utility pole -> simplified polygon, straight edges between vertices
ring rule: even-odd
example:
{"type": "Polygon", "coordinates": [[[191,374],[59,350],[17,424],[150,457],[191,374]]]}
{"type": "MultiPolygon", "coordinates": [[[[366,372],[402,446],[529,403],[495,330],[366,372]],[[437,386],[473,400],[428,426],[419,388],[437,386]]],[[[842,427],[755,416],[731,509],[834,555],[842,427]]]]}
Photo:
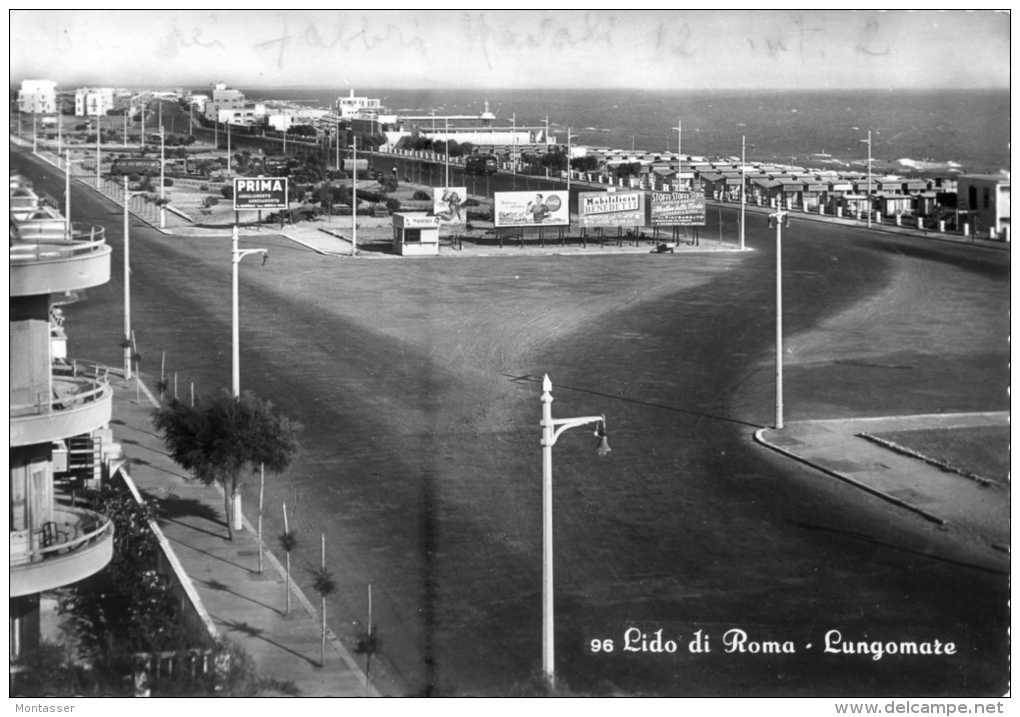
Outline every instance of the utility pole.
{"type": "Polygon", "coordinates": [[[123,179],[124,195],[123,199],[124,275],[124,378],[129,380],[132,376],[131,314],[130,309],[130,242],[129,207],[130,197],[128,176],[124,174],[123,179]]]}
{"type": "Polygon", "coordinates": [[[450,183],[449,176],[449,163],[450,159],[449,142],[450,141],[449,134],[449,122],[448,118],[444,118],[445,126],[445,145],[446,149],[445,164],[445,181],[444,188],[448,188],[450,183]]]}
{"type": "Polygon", "coordinates": [[[33,114],[33,154],[37,154],[37,114],[33,114]]]}
{"type": "Polygon", "coordinates": [[[231,146],[231,136],[230,131],[231,123],[228,121],[226,125],[227,133],[227,175],[230,176],[232,175],[231,146]]]}
{"type": "Polygon", "coordinates": [[[682,121],[678,119],[678,125],[677,129],[678,133],[678,147],[677,151],[678,157],[678,182],[680,179],[679,173],[680,174],[682,170],[682,154],[681,150],[682,146],[682,121]]]}
{"type": "Polygon", "coordinates": [[[341,168],[340,161],[340,148],[339,121],[339,114],[336,115],[335,126],[336,158],[336,168],[339,173],[341,168]]]}
{"type": "Polygon", "coordinates": [[[98,191],[101,186],[101,119],[98,114],[96,117],[96,142],[97,140],[96,149],[96,187],[98,191]]]}
{"type": "Polygon", "coordinates": [[[160,215],[159,213],[160,228],[165,228],[166,223],[165,200],[165,128],[160,125],[160,215]]]}
{"type": "Polygon", "coordinates": [[[775,428],[780,429],[784,428],[783,415],[783,401],[782,308],[782,227],[788,220],[789,212],[780,208],[774,213],[770,215],[770,220],[774,221],[776,232],[776,334],[775,417],[775,428]]]}
{"type": "Polygon", "coordinates": [[[516,113],[514,112],[512,116],[512,154],[511,152],[512,162],[513,189],[516,189],[517,157],[516,121],[516,113]]]}
{"type": "Polygon", "coordinates": [[[71,239],[71,211],[70,178],[71,166],[70,150],[67,150],[65,157],[65,209],[64,213],[67,239],[71,239]]]}
{"type": "Polygon", "coordinates": [[[739,247],[741,251],[745,250],[745,220],[746,198],[746,138],[742,134],[741,167],[741,203],[740,214],[739,247]]]}
{"type": "Polygon", "coordinates": [[[355,256],[357,252],[357,135],[352,133],[353,149],[353,174],[352,197],[352,241],[351,256],[355,256]]]}
{"type": "Polygon", "coordinates": [[[869,128],[867,141],[868,149],[868,156],[867,169],[868,173],[867,188],[867,225],[870,230],[872,223],[872,138],[872,134],[869,128]]]}

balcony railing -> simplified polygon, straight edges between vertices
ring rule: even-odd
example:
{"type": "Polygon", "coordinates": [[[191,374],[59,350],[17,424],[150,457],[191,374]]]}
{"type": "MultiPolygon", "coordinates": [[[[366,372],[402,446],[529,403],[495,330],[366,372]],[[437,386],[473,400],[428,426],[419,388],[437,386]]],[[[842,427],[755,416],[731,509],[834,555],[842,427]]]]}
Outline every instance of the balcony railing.
{"type": "Polygon", "coordinates": [[[10,404],[10,445],[27,445],[52,441],[90,432],[107,424],[111,418],[113,389],[109,386],[108,367],[82,362],[77,362],[69,366],[57,366],[53,367],[52,390],[49,395],[39,391],[31,401],[19,400],[10,404]]]}
{"type": "Polygon", "coordinates": [[[69,410],[105,397],[111,390],[109,386],[109,367],[83,362],[75,362],[68,366],[53,366],[53,389],[50,396],[38,391],[35,400],[29,403],[10,404],[10,417],[17,417],[69,410]]]}
{"type": "Polygon", "coordinates": [[[38,223],[26,222],[17,225],[18,240],[10,245],[10,262],[15,263],[75,257],[104,251],[106,246],[105,237],[105,227],[83,224],[72,224],[70,240],[68,239],[62,222],[55,226],[53,222],[38,223]]]}
{"type": "Polygon", "coordinates": [[[10,531],[10,591],[12,597],[39,592],[78,581],[101,570],[112,558],[114,525],[107,516],[81,508],[60,505],[54,507],[51,520],[31,531],[10,531]]]}
{"type": "Polygon", "coordinates": [[[13,228],[11,234],[9,272],[11,296],[25,296],[63,292],[99,286],[109,281],[111,248],[106,242],[104,227],[74,224],[68,237],[63,221],[58,218],[20,224],[13,228]]]}

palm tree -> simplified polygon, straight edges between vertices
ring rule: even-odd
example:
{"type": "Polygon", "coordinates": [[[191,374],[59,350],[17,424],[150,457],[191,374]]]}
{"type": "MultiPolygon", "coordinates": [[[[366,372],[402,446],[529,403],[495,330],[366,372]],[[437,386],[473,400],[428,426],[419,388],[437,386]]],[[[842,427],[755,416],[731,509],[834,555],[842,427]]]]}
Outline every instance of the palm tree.
{"type": "Polygon", "coordinates": [[[193,407],[175,399],[155,410],[153,417],[154,426],[160,432],[172,458],[206,484],[219,483],[223,488],[229,540],[233,540],[233,527],[231,519],[231,501],[239,500],[240,477],[245,466],[254,471],[262,463],[269,471],[280,472],[286,469],[298,447],[296,436],[299,426],[287,418],[275,412],[272,402],[261,400],[249,391],[236,398],[223,390],[211,399],[199,399],[193,407]]]}

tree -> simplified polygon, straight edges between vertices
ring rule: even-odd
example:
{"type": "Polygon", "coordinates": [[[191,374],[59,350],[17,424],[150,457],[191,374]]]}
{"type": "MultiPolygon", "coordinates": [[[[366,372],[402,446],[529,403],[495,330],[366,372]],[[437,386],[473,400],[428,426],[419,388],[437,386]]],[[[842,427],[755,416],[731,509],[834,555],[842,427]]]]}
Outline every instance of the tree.
{"type": "Polygon", "coordinates": [[[229,540],[233,540],[230,501],[237,500],[242,469],[255,470],[261,465],[272,472],[281,472],[288,466],[298,447],[296,436],[299,426],[286,417],[275,412],[271,402],[261,400],[249,391],[236,398],[225,390],[210,399],[199,399],[193,407],[175,399],[153,411],[153,422],[174,460],[206,484],[219,483],[223,488],[229,540]]]}

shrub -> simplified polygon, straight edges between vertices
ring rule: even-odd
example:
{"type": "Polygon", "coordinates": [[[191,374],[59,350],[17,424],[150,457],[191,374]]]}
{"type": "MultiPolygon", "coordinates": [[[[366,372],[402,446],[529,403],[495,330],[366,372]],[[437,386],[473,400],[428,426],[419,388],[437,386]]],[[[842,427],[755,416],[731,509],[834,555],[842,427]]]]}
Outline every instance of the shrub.
{"type": "Polygon", "coordinates": [[[204,198],[202,205],[203,207],[208,208],[217,205],[220,201],[218,197],[210,195],[204,198]]]}
{"type": "Polygon", "coordinates": [[[385,199],[385,208],[391,212],[396,212],[400,210],[401,205],[399,200],[393,197],[385,199]]]}
{"type": "Polygon", "coordinates": [[[172,178],[166,177],[165,177],[163,181],[163,186],[165,187],[169,187],[174,185],[174,182],[172,178]]]}
{"type": "Polygon", "coordinates": [[[427,192],[423,190],[416,190],[413,194],[412,199],[417,200],[427,201],[432,199],[432,196],[427,192]]]}
{"type": "Polygon", "coordinates": [[[221,187],[220,191],[224,198],[229,199],[233,199],[233,188],[232,184],[226,184],[221,187]]]}

